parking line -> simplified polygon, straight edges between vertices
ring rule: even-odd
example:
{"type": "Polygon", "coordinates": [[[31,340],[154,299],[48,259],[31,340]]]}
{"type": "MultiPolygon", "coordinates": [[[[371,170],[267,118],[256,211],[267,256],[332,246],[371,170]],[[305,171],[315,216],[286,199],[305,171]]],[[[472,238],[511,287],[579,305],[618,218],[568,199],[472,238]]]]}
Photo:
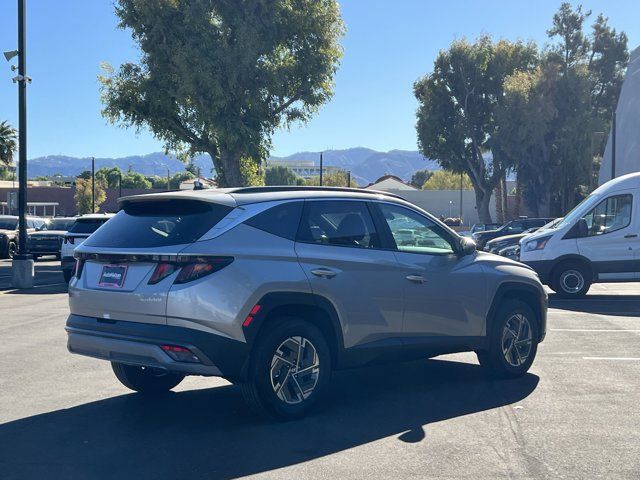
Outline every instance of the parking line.
{"type": "Polygon", "coordinates": [[[585,360],[600,360],[619,361],[640,361],[640,357],[581,357],[585,360]]]}
{"type": "Polygon", "coordinates": [[[640,332],[640,329],[575,329],[551,328],[550,331],[576,332],[640,332]]]}

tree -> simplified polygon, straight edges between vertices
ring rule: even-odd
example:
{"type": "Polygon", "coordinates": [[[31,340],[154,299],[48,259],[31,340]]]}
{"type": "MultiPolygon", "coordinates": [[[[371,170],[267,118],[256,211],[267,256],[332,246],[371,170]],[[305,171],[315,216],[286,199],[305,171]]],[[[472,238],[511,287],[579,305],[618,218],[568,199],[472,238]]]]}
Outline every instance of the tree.
{"type": "Polygon", "coordinates": [[[152,188],[152,183],[148,180],[141,173],[137,172],[129,171],[131,172],[126,172],[126,174],[122,176],[122,188],[133,189],[148,189],[152,188]]]}
{"type": "Polygon", "coordinates": [[[0,124],[0,165],[3,165],[7,167],[12,165],[14,152],[17,150],[17,131],[9,125],[7,121],[2,121],[0,124]]]}
{"type": "Polygon", "coordinates": [[[417,121],[418,147],[425,157],[437,159],[442,168],[458,173],[463,172],[468,174],[475,190],[476,204],[480,221],[486,223],[492,222],[488,204],[494,189],[504,176],[506,171],[514,165],[515,159],[508,156],[500,143],[492,142],[492,136],[498,128],[495,116],[496,110],[503,100],[503,85],[506,77],[517,71],[528,71],[534,69],[538,59],[536,46],[530,43],[499,41],[494,43],[489,36],[482,36],[473,43],[463,40],[455,41],[448,50],[440,52],[435,61],[432,73],[418,80],[414,85],[414,93],[419,103],[417,121]]]}
{"type": "MultiPolygon", "coordinates": [[[[76,205],[77,213],[81,215],[87,213],[91,213],[92,208],[92,183],[90,179],[89,180],[77,177],[75,184],[75,189],[74,198],[76,205]]],[[[100,206],[106,201],[106,194],[103,186],[101,182],[95,182],[95,209],[94,213],[100,212],[100,206]]]]}
{"type": "MultiPolygon", "coordinates": [[[[120,176],[123,174],[119,167],[103,167],[97,170],[95,173],[96,180],[99,181],[108,188],[114,189],[119,187],[120,181],[120,176]]],[[[89,179],[90,177],[90,171],[89,173],[89,179]]]]}
{"type": "Polygon", "coordinates": [[[303,185],[305,180],[296,175],[289,167],[282,165],[276,165],[266,169],[264,183],[268,186],[291,185],[303,185]]]}
{"type": "MultiPolygon", "coordinates": [[[[433,173],[427,181],[423,184],[422,188],[426,190],[460,190],[460,174],[444,170],[433,172],[433,173]]],[[[469,190],[473,189],[473,185],[468,175],[463,173],[462,189],[469,190]]]]}
{"type": "Polygon", "coordinates": [[[427,180],[431,177],[433,173],[427,170],[419,170],[414,172],[409,183],[411,185],[416,188],[421,189],[427,180]]]}
{"type": "Polygon", "coordinates": [[[200,152],[208,153],[213,160],[219,186],[240,186],[248,183],[247,174],[256,179],[257,167],[267,155],[275,128],[296,121],[306,121],[332,96],[333,78],[342,54],[339,41],[344,31],[337,0],[116,0],[116,11],[120,28],[129,29],[141,50],[141,63],[125,63],[116,71],[105,65],[106,74],[100,77],[102,98],[104,105],[103,115],[110,120],[140,129],[146,127],[165,143],[166,150],[180,152],[183,159],[200,152]]]}
{"type": "MultiPolygon", "coordinates": [[[[349,176],[347,172],[342,170],[336,170],[338,171],[326,172],[323,173],[323,186],[350,187],[357,188],[358,184],[352,179],[348,186],[348,180],[349,176]]],[[[319,176],[314,176],[307,180],[306,180],[305,184],[309,186],[320,186],[319,176]]]]}

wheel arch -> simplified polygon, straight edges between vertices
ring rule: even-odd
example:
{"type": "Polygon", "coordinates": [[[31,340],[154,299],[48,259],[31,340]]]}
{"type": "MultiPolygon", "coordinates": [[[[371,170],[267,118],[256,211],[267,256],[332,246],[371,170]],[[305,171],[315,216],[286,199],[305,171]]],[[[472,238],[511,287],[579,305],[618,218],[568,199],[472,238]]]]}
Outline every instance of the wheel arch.
{"type": "Polygon", "coordinates": [[[546,327],[545,323],[546,307],[545,300],[546,296],[542,295],[539,289],[533,285],[520,282],[506,282],[501,284],[494,295],[493,299],[486,318],[486,338],[489,339],[493,333],[495,316],[501,304],[508,300],[520,300],[527,304],[533,311],[536,317],[536,323],[538,327],[538,341],[542,341],[546,327]]]}
{"type": "Polygon", "coordinates": [[[568,254],[559,257],[555,260],[550,270],[549,281],[553,282],[558,269],[562,265],[567,263],[572,262],[578,263],[586,267],[591,276],[592,277],[588,280],[592,282],[597,278],[595,269],[592,262],[587,258],[581,255],[577,254],[568,254]]]}
{"type": "Polygon", "coordinates": [[[332,358],[332,363],[337,366],[341,363],[344,349],[343,333],[339,317],[333,304],[326,298],[317,294],[297,292],[276,292],[267,294],[259,300],[260,309],[248,326],[243,326],[244,333],[248,344],[252,347],[255,342],[270,324],[279,318],[286,317],[294,317],[307,320],[320,329],[328,343],[332,358]]]}

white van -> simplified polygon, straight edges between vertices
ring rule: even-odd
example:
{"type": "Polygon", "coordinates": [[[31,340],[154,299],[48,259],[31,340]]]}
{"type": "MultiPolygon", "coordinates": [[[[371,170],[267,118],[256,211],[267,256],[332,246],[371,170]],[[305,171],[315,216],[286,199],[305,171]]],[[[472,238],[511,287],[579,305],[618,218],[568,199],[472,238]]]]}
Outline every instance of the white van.
{"type": "Polygon", "coordinates": [[[640,173],[632,173],[614,179],[602,185],[573,209],[555,228],[539,231],[522,239],[520,243],[520,261],[532,267],[538,274],[542,282],[548,285],[561,296],[570,298],[584,296],[592,283],[640,281],[640,173]]]}

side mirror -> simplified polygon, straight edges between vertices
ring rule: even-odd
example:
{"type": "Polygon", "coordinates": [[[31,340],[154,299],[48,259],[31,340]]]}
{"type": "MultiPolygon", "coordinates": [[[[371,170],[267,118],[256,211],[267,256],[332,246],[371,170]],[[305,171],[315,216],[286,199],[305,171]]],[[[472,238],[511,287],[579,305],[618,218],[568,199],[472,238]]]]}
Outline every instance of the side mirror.
{"type": "Polygon", "coordinates": [[[567,233],[563,238],[566,239],[583,238],[588,236],[589,230],[588,224],[584,218],[580,218],[574,225],[567,233]]]}
{"type": "Polygon", "coordinates": [[[471,239],[467,237],[462,237],[460,240],[460,253],[464,256],[471,255],[476,251],[477,247],[475,242],[471,239]]]}

